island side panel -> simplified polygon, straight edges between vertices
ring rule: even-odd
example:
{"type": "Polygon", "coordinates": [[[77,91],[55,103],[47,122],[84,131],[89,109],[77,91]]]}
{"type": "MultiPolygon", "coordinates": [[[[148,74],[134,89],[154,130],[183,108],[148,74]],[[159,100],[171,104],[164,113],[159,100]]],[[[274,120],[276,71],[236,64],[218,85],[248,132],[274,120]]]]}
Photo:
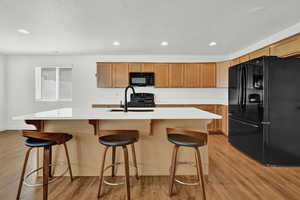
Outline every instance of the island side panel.
{"type": "MultiPolygon", "coordinates": [[[[146,176],[169,175],[169,170],[173,146],[166,138],[166,127],[178,127],[203,131],[207,133],[207,124],[212,120],[152,120],[150,124],[150,120],[100,120],[100,129],[107,129],[111,130],[116,129],[121,129],[130,130],[128,129],[138,130],[140,134],[139,142],[135,144],[137,159],[140,169],[139,174],[146,176]],[[149,135],[152,127],[152,135],[149,135]]],[[[48,120],[45,124],[45,131],[50,132],[65,132],[73,135],[73,139],[67,143],[68,147],[74,176],[99,176],[100,163],[102,160],[104,147],[98,141],[98,137],[94,135],[93,126],[88,123],[88,120],[48,120]]],[[[182,147],[179,152],[179,161],[194,161],[194,151],[190,148],[186,148],[182,147]]],[[[65,153],[62,145],[53,147],[53,162],[61,161],[65,161],[65,153]]],[[[207,147],[208,146],[200,148],[201,155],[204,166],[204,170],[205,174],[208,174],[208,152],[207,147]]],[[[196,171],[194,168],[187,166],[179,166],[177,173],[179,175],[195,175],[196,171]]],[[[117,148],[117,153],[116,157],[117,161],[123,161],[123,156],[121,148],[117,148]]],[[[106,163],[107,165],[111,164],[111,148],[108,153],[106,163]]],[[[54,167],[55,175],[59,174],[63,169],[63,167],[54,167]]],[[[118,175],[123,175],[123,165],[118,170],[118,175]]],[[[131,151],[129,146],[129,159],[132,160],[131,151]]],[[[109,169],[105,175],[109,175],[110,171],[109,169]]],[[[39,159],[40,165],[42,160],[40,157],[39,159]]],[[[133,173],[132,168],[130,173],[133,173]]]]}

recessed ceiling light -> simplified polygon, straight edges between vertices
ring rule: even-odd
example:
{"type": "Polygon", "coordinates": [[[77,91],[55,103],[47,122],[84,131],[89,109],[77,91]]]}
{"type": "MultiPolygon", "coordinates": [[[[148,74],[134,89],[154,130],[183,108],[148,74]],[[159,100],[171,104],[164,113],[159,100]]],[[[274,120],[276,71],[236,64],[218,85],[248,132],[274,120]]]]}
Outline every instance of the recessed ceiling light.
{"type": "Polygon", "coordinates": [[[18,29],[17,31],[22,34],[26,34],[26,35],[31,33],[27,30],[23,29],[18,29]]]}
{"type": "Polygon", "coordinates": [[[120,44],[120,42],[116,41],[114,41],[113,44],[115,46],[119,46],[120,44]]]}
{"type": "Polygon", "coordinates": [[[209,43],[209,46],[214,46],[218,43],[214,42],[209,43]]]}
{"type": "Polygon", "coordinates": [[[168,42],[166,41],[162,41],[161,44],[161,46],[168,46],[168,42]]]}

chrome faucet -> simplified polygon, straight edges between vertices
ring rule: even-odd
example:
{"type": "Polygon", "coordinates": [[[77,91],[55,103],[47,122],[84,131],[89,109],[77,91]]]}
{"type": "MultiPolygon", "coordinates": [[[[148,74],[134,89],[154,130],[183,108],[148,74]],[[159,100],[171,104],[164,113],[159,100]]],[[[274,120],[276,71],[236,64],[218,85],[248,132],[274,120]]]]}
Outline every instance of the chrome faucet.
{"type": "Polygon", "coordinates": [[[124,108],[124,112],[128,112],[128,108],[127,97],[127,92],[129,88],[131,88],[133,92],[134,95],[135,93],[135,89],[130,85],[125,88],[125,93],[124,108]]]}

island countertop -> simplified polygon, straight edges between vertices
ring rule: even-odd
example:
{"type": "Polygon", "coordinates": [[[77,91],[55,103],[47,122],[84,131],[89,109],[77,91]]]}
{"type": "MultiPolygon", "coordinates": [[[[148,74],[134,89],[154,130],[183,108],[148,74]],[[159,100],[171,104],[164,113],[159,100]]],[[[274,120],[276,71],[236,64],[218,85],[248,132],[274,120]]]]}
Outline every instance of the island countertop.
{"type": "Polygon", "coordinates": [[[182,108],[178,107],[179,108],[128,108],[133,110],[148,109],[146,110],[153,109],[153,112],[111,112],[112,108],[64,108],[47,111],[28,114],[20,116],[13,117],[13,120],[91,120],[95,119],[100,120],[111,120],[115,119],[118,120],[122,119],[127,120],[141,120],[145,119],[149,120],[154,119],[221,119],[222,117],[218,115],[195,108],[190,107],[186,107],[182,108]]]}

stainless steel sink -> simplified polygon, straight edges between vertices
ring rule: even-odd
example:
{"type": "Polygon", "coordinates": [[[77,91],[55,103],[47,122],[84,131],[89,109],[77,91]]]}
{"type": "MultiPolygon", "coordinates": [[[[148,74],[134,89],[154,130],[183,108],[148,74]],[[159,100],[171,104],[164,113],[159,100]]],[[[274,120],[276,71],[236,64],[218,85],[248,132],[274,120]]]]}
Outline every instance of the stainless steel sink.
{"type": "MultiPolygon", "coordinates": [[[[155,110],[151,109],[128,109],[128,112],[152,112],[155,110]]],[[[124,109],[111,109],[110,112],[124,112],[124,109]]]]}

